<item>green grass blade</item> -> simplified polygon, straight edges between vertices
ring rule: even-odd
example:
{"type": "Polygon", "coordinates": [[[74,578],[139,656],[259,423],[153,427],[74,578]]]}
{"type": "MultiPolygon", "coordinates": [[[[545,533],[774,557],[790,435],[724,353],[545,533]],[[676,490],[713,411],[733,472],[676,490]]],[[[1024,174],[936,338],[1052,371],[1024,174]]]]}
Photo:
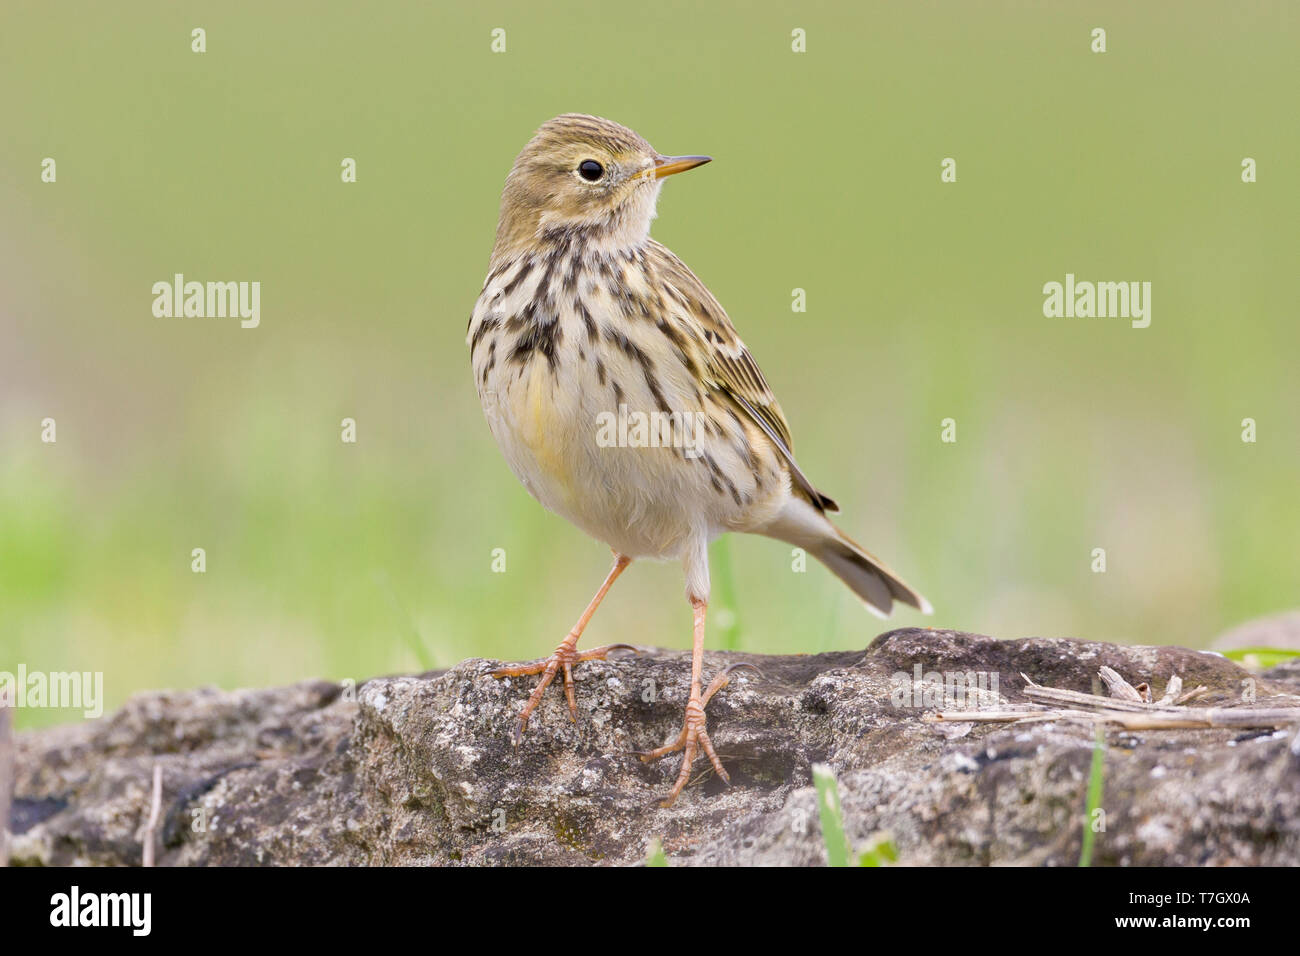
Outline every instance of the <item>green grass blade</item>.
{"type": "Polygon", "coordinates": [[[858,867],[877,867],[888,866],[897,862],[898,858],[897,848],[888,834],[881,833],[875,836],[861,852],[858,859],[858,867]]]}
{"type": "Polygon", "coordinates": [[[423,671],[430,671],[438,669],[436,659],[429,651],[419,630],[414,618],[402,603],[397,594],[386,571],[381,569],[374,572],[374,580],[385,594],[394,612],[407,626],[399,630],[403,640],[423,671]]]}
{"type": "Polygon", "coordinates": [[[716,625],[720,648],[729,651],[739,650],[741,631],[729,540],[724,536],[713,542],[711,563],[716,583],[714,602],[710,609],[712,618],[716,625]]]}
{"type": "Polygon", "coordinates": [[[1096,834],[1092,826],[1095,811],[1099,808],[1103,793],[1104,773],[1105,740],[1103,728],[1097,726],[1089,779],[1083,827],[1083,840],[1079,863],[1079,867],[1089,867],[1091,864],[1096,834]]]}
{"type": "Polygon", "coordinates": [[[1253,669],[1265,670],[1300,656],[1300,650],[1281,648],[1259,647],[1252,647],[1222,651],[1223,655],[1229,659],[1253,669]]]}
{"type": "Polygon", "coordinates": [[[818,800],[818,805],[823,839],[827,852],[828,865],[834,867],[849,866],[849,846],[844,832],[837,781],[829,766],[822,764],[815,764],[812,769],[818,800]]]}
{"type": "Polygon", "coordinates": [[[645,866],[650,867],[668,867],[669,863],[663,849],[661,840],[656,837],[651,840],[648,851],[645,866]]]}

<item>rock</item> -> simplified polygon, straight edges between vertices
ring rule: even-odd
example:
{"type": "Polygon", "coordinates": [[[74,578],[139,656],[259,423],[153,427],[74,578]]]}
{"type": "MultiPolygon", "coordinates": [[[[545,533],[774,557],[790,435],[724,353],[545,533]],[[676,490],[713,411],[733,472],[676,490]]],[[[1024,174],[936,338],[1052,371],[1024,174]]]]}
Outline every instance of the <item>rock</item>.
{"type": "Polygon", "coordinates": [[[1212,644],[1214,649],[1223,651],[1260,648],[1272,648],[1282,650],[1300,650],[1300,611],[1290,611],[1248,621],[1226,632],[1215,639],[1212,644]]]}
{"type": "MultiPolygon", "coordinates": [[[[974,723],[939,733],[912,699],[914,669],[986,676],[982,700],[1023,704],[1021,672],[1050,687],[1094,692],[1102,664],[1160,694],[1171,674],[1210,690],[1202,704],[1232,706],[1251,688],[1263,705],[1300,708],[1300,671],[1279,669],[1254,677],[1219,655],[1176,647],[1129,647],[1069,640],[1002,640],[944,630],[905,629],[883,634],[866,649],[805,656],[706,655],[706,676],[737,660],[754,663],[763,676],[741,672],[709,705],[710,734],[733,780],[726,788],[699,757],[695,778],[672,809],[657,806],[678,771],[679,755],[646,766],[635,755],[677,735],[688,690],[689,658],[681,652],[644,649],[641,657],[583,663],[576,670],[580,722],[571,724],[561,691],[550,689],[517,750],[510,742],[510,729],[534,679],[494,680],[491,661],[469,660],[443,673],[374,679],[351,692],[321,681],[268,690],[145,694],[99,721],[18,734],[12,851],[17,864],[137,864],[141,858],[152,766],[163,766],[163,821],[158,838],[159,865],[268,864],[638,864],[658,836],[671,864],[824,864],[810,767],[824,761],[838,774],[846,829],[855,847],[887,830],[904,864],[1076,864],[1094,736],[1090,727],[1062,722],[1009,725],[974,723]]],[[[1300,864],[1300,748],[1292,731],[1191,730],[1108,733],[1104,798],[1106,832],[1097,833],[1094,864],[1300,864]]]]}

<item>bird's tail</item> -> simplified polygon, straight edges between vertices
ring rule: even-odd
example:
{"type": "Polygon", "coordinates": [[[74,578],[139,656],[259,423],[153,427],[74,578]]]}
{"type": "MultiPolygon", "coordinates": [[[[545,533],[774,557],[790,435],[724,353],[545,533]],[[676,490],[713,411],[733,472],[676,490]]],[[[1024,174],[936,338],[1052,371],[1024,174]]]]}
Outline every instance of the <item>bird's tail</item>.
{"type": "Polygon", "coordinates": [[[896,599],[927,614],[932,613],[932,607],[922,595],[908,585],[881,561],[862,548],[835,527],[825,515],[801,498],[795,497],[789,502],[775,520],[762,533],[802,548],[823,563],[863,601],[869,610],[881,617],[888,616],[896,599]]]}

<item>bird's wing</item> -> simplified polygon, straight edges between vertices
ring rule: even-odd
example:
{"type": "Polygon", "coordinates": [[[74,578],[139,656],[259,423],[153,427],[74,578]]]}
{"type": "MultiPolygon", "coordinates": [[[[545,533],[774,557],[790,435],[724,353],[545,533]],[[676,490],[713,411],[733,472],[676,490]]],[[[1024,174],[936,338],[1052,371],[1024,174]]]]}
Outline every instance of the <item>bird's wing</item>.
{"type": "Polygon", "coordinates": [[[762,430],[785,458],[797,489],[803,492],[813,505],[824,511],[838,512],[838,505],[829,497],[818,491],[800,469],[793,455],[793,445],[788,423],[760,368],[744,344],[724,310],[707,288],[682,261],[664,246],[651,239],[648,252],[650,263],[666,294],[676,302],[702,362],[706,383],[725,394],[739,410],[762,430]]]}

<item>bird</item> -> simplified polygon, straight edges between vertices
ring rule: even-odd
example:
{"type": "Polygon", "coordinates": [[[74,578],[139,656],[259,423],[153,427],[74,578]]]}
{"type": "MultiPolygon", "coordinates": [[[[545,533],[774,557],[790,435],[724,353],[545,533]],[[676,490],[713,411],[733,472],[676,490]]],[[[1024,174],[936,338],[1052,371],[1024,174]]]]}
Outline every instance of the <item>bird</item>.
{"type": "Polygon", "coordinates": [[[839,511],[835,501],[815,488],[795,460],[789,424],[768,383],[722,306],[685,263],[649,234],[663,180],[711,162],[707,155],[663,155],[638,133],[606,118],[572,112],[544,122],[518,154],[505,180],[488,271],[465,335],[476,387],[491,432],[513,473],[539,503],[611,548],[614,563],[588,606],[549,658],[491,671],[498,678],[541,675],[513,727],[516,747],[547,687],[561,674],[571,719],[578,720],[572,668],[631,646],[617,643],[579,652],[578,641],[610,588],[635,559],[680,560],[693,620],[691,687],[681,733],[662,747],[638,754],[646,762],[683,750],[682,764],[663,806],[672,806],[689,781],[693,760],[702,751],[724,783],[731,783],[708,734],[705,706],[728,683],[738,664],[720,671],[705,687],[703,654],[710,587],[708,545],[724,532],[750,533],[782,540],[817,558],[879,616],[888,616],[895,600],[931,614],[931,605],[887,566],[848,537],[826,516],[839,511]]]}

